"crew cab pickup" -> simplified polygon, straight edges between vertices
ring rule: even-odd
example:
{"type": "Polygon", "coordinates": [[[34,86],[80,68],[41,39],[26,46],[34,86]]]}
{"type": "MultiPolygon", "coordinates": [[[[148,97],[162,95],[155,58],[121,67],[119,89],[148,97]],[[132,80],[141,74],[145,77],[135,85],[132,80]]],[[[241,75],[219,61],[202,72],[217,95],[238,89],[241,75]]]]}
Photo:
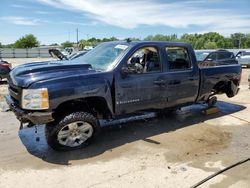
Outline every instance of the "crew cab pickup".
{"type": "Polygon", "coordinates": [[[126,116],[143,111],[157,111],[163,109],[171,109],[195,103],[206,103],[212,106],[216,101],[214,96],[218,94],[225,94],[229,97],[233,97],[238,93],[241,76],[241,68],[238,64],[204,67],[199,67],[192,46],[186,43],[132,41],[118,41],[114,42],[102,43],[95,48],[84,55],[71,61],[45,62],[26,64],[20,66],[13,69],[8,80],[9,86],[9,95],[6,100],[10,107],[22,124],[31,126],[41,124],[46,124],[46,135],[48,144],[55,150],[64,150],[80,148],[90,143],[100,130],[100,119],[109,120],[126,116]]]}

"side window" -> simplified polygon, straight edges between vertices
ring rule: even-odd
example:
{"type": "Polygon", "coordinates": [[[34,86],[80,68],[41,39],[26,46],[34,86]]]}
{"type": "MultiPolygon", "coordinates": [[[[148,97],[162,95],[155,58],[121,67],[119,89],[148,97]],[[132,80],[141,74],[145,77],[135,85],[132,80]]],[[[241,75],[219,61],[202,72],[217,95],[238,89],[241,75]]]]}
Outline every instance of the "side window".
{"type": "Polygon", "coordinates": [[[233,57],[232,53],[228,52],[222,52],[218,53],[218,60],[229,59],[233,58],[233,57]]]}
{"type": "Polygon", "coordinates": [[[189,56],[188,51],[186,48],[182,47],[167,47],[166,50],[168,63],[169,65],[169,69],[172,70],[183,70],[191,68],[192,64],[189,56]]]}
{"type": "Polygon", "coordinates": [[[129,58],[129,59],[127,63],[129,68],[132,70],[134,70],[133,72],[138,74],[143,73],[159,71],[161,70],[161,66],[160,62],[159,53],[158,49],[155,47],[144,47],[139,49],[129,58]]]}
{"type": "Polygon", "coordinates": [[[216,59],[216,53],[211,53],[211,54],[207,56],[206,60],[215,61],[216,59]]]}

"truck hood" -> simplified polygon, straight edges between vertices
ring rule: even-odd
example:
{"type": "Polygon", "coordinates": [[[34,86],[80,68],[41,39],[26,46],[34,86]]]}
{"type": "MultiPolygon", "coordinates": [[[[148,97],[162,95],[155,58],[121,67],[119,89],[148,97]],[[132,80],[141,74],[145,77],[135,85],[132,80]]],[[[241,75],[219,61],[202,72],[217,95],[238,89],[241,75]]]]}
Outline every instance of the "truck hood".
{"type": "Polygon", "coordinates": [[[13,69],[10,74],[9,83],[13,84],[20,87],[25,88],[36,82],[53,79],[56,78],[61,78],[72,77],[76,75],[91,74],[96,73],[96,71],[92,69],[91,65],[87,64],[73,64],[72,62],[68,61],[52,61],[50,62],[43,62],[33,63],[21,65],[13,69]]]}

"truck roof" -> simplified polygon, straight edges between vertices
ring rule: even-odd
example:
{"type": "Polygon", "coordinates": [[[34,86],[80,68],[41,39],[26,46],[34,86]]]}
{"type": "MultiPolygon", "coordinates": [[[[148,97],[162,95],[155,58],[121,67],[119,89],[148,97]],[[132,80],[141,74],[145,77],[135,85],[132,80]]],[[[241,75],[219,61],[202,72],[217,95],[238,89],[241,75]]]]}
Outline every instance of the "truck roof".
{"type": "Polygon", "coordinates": [[[185,46],[189,46],[192,44],[182,42],[178,42],[162,41],[112,41],[110,42],[104,42],[107,43],[121,44],[128,45],[135,45],[142,44],[155,45],[159,44],[163,45],[161,44],[170,45],[178,45],[185,46]]]}

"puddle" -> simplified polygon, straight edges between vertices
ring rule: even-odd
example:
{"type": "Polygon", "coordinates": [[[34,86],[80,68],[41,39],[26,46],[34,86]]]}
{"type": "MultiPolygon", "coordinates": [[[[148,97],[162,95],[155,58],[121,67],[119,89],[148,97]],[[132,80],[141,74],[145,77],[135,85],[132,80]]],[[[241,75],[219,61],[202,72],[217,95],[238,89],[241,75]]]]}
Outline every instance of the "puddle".
{"type": "Polygon", "coordinates": [[[181,161],[186,162],[196,160],[201,157],[215,155],[219,153],[223,149],[228,147],[232,139],[232,133],[224,131],[224,130],[218,127],[209,126],[202,124],[196,126],[196,128],[188,128],[184,131],[180,131],[176,134],[169,137],[166,141],[162,140],[167,146],[170,150],[165,155],[167,161],[172,162],[179,162],[181,161]]]}

